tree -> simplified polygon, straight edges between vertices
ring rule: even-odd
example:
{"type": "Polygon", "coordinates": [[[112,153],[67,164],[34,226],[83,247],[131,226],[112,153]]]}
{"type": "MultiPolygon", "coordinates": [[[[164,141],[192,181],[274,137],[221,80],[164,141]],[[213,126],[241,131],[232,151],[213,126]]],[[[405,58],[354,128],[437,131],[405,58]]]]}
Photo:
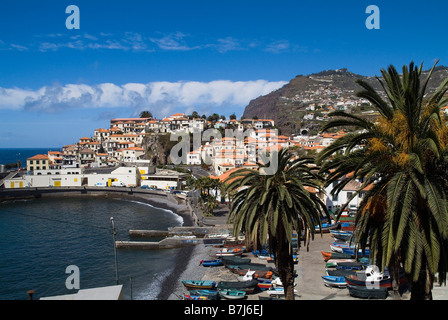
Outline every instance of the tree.
{"type": "Polygon", "coordinates": [[[140,114],[140,118],[151,118],[153,117],[151,112],[149,111],[142,111],[140,114]]]}
{"type": "Polygon", "coordinates": [[[196,119],[200,117],[197,111],[193,111],[191,115],[192,119],[196,119]]]}
{"type": "Polygon", "coordinates": [[[314,159],[308,158],[298,158],[293,156],[288,149],[283,149],[273,155],[278,155],[278,170],[272,175],[263,175],[264,165],[260,164],[256,170],[242,168],[230,174],[226,181],[228,194],[232,194],[229,222],[233,224],[233,232],[235,236],[243,232],[247,240],[251,240],[256,247],[259,243],[264,244],[269,243],[270,252],[274,254],[275,261],[285,292],[285,299],[294,300],[294,267],[292,245],[292,238],[294,230],[299,236],[305,231],[314,238],[315,225],[321,225],[321,212],[327,214],[325,205],[314,192],[309,192],[310,188],[314,190],[320,190],[321,179],[311,168],[314,159]]]}
{"type": "Polygon", "coordinates": [[[205,213],[211,215],[218,204],[216,199],[217,191],[221,189],[223,183],[218,179],[214,179],[207,176],[204,176],[199,178],[194,181],[194,188],[200,190],[200,202],[204,205],[205,213]],[[214,194],[209,193],[212,190],[214,190],[214,194]]]}
{"type": "Polygon", "coordinates": [[[215,122],[219,120],[220,118],[220,116],[216,113],[214,113],[208,117],[207,120],[213,122],[215,122]]]}
{"type": "Polygon", "coordinates": [[[340,111],[329,114],[335,118],[322,128],[322,132],[334,128],[341,128],[351,129],[350,133],[334,142],[319,155],[319,163],[323,163],[322,172],[328,172],[327,185],[338,182],[332,193],[337,194],[346,184],[355,179],[364,182],[353,197],[362,192],[366,193],[358,209],[356,220],[356,236],[354,242],[364,249],[370,243],[371,258],[383,271],[385,267],[393,270],[395,296],[397,297],[400,265],[403,269],[411,285],[411,299],[431,299],[432,286],[435,272],[439,272],[441,281],[445,282],[448,258],[448,212],[447,208],[448,166],[447,160],[448,132],[446,122],[441,120],[440,107],[446,105],[448,99],[443,97],[448,89],[448,77],[432,94],[427,94],[427,86],[436,64],[430,70],[426,79],[422,79],[422,64],[419,69],[412,63],[402,68],[401,76],[393,66],[381,71],[383,79],[377,78],[385,93],[386,100],[368,84],[361,80],[356,81],[363,89],[356,95],[368,100],[379,114],[376,120],[372,121],[340,111]]]}
{"type": "Polygon", "coordinates": [[[236,120],[237,117],[236,117],[235,113],[234,113],[230,115],[229,119],[232,120],[236,120]]]}

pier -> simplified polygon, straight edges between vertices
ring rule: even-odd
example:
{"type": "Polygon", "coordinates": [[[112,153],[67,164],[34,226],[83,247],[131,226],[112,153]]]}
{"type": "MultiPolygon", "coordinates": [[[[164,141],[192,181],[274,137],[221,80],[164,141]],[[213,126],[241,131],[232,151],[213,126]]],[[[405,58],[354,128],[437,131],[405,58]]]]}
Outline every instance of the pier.
{"type": "Polygon", "coordinates": [[[157,241],[144,241],[140,240],[134,241],[117,241],[115,242],[117,249],[140,249],[151,250],[175,248],[179,248],[187,246],[200,244],[217,245],[223,244],[223,243],[229,236],[231,231],[231,227],[227,225],[216,227],[176,227],[166,231],[160,230],[130,230],[129,233],[130,238],[147,239],[164,237],[164,239],[157,241]]]}

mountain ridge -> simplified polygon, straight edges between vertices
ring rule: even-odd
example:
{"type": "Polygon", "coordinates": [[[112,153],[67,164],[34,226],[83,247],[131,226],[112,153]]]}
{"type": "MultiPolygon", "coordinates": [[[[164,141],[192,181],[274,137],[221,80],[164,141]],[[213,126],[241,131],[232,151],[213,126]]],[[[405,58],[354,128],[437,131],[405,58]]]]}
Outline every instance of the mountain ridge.
{"type": "MultiPolygon", "coordinates": [[[[266,95],[257,97],[249,102],[243,113],[242,118],[251,118],[255,116],[259,118],[268,118],[274,120],[276,124],[283,134],[292,134],[297,133],[300,128],[305,127],[309,129],[318,129],[321,123],[316,120],[306,120],[304,119],[311,106],[328,106],[341,105],[345,103],[356,103],[358,106],[364,102],[361,99],[356,97],[356,92],[362,89],[355,81],[359,79],[363,80],[370,84],[378,91],[382,91],[382,87],[378,81],[377,76],[365,76],[351,72],[346,68],[331,70],[325,70],[307,75],[298,75],[292,79],[286,84],[280,88],[266,95]]],[[[448,77],[448,66],[437,66],[434,71],[428,86],[428,90],[430,91],[436,88],[442,80],[448,77]]],[[[427,74],[429,70],[423,70],[423,74],[427,74]]]]}

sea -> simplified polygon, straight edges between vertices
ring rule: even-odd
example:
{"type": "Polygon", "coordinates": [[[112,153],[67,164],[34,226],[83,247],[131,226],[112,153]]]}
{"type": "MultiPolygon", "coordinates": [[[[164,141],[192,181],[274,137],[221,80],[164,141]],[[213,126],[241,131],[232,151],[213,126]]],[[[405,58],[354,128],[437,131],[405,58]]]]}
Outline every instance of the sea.
{"type": "Polygon", "coordinates": [[[26,168],[26,159],[31,157],[37,154],[46,154],[50,151],[62,151],[62,148],[54,147],[52,148],[0,148],[0,165],[4,164],[3,165],[16,163],[20,160],[22,168],[26,168]]]}
{"type": "MultiPolygon", "coordinates": [[[[137,201],[103,198],[69,197],[71,198],[46,198],[8,201],[0,203],[0,300],[25,300],[29,298],[28,291],[34,290],[33,299],[44,297],[76,293],[80,289],[85,289],[123,284],[123,300],[155,300],[161,291],[161,285],[174,270],[177,256],[182,249],[147,250],[125,249],[114,249],[114,240],[129,240],[129,229],[150,229],[163,230],[183,224],[183,219],[173,211],[153,206],[149,204],[137,201]]],[[[0,149],[0,164],[11,163],[18,154],[25,159],[38,153],[45,153],[56,148],[43,149],[0,149]]]]}

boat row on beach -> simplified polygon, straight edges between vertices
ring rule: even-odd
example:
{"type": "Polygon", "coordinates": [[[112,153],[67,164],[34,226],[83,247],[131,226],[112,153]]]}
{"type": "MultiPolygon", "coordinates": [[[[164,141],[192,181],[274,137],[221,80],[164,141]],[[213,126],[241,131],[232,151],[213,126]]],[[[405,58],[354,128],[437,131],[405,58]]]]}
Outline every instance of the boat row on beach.
{"type": "MultiPolygon", "coordinates": [[[[380,271],[376,265],[370,263],[368,249],[362,250],[358,249],[351,241],[354,231],[334,230],[330,231],[335,240],[330,244],[330,252],[321,251],[322,255],[325,262],[326,274],[322,276],[323,281],[326,286],[338,288],[347,288],[351,296],[359,298],[374,299],[386,299],[388,295],[388,291],[392,288],[392,278],[388,270],[380,271]]],[[[405,283],[405,279],[402,275],[399,282],[401,286],[405,283]]]]}
{"type": "Polygon", "coordinates": [[[220,248],[216,253],[217,259],[201,259],[198,263],[204,267],[224,267],[232,273],[236,275],[237,280],[233,281],[190,280],[181,280],[182,284],[188,290],[188,294],[184,294],[183,299],[190,300],[206,300],[229,299],[247,299],[247,295],[263,291],[267,292],[268,296],[272,298],[278,298],[284,295],[284,290],[276,269],[273,263],[273,257],[265,250],[246,252],[244,247],[241,246],[237,247],[220,248]],[[251,257],[245,257],[250,254],[266,261],[266,264],[260,263],[252,263],[251,257]]]}

